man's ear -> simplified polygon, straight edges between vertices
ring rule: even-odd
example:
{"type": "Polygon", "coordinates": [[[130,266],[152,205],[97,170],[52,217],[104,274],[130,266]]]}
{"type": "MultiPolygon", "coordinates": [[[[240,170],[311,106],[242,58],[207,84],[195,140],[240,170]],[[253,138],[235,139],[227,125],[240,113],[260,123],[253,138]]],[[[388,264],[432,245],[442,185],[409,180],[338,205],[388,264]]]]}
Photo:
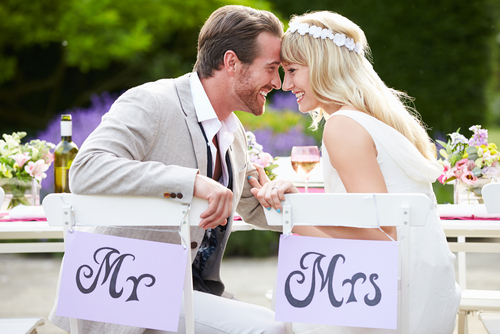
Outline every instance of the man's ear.
{"type": "Polygon", "coordinates": [[[235,73],[240,62],[235,52],[231,50],[228,50],[224,55],[224,67],[227,72],[230,76],[234,76],[235,73]]]}

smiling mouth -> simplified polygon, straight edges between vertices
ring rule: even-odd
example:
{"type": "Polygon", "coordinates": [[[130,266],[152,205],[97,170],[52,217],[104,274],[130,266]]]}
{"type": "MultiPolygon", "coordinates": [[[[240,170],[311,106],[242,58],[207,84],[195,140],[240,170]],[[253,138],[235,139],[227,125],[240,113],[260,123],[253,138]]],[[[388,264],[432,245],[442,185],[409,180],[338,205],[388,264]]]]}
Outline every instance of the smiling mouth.
{"type": "Polygon", "coordinates": [[[261,91],[259,92],[261,96],[262,95],[265,100],[266,98],[268,93],[264,91],[261,91]]]}
{"type": "Polygon", "coordinates": [[[299,93],[295,93],[295,95],[298,103],[303,97],[304,95],[304,92],[297,92],[299,93]]]}

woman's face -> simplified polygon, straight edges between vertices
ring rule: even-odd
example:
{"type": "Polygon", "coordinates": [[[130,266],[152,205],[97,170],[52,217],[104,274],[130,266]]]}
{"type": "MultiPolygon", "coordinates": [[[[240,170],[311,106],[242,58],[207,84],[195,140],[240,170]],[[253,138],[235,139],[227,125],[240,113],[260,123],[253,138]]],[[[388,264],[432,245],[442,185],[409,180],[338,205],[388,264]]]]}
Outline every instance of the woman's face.
{"type": "Polygon", "coordinates": [[[291,63],[283,66],[285,72],[285,76],[282,88],[285,91],[292,91],[296,96],[300,112],[305,113],[316,109],[319,107],[320,103],[314,96],[311,90],[309,82],[309,70],[308,66],[300,65],[295,63],[291,63]]]}

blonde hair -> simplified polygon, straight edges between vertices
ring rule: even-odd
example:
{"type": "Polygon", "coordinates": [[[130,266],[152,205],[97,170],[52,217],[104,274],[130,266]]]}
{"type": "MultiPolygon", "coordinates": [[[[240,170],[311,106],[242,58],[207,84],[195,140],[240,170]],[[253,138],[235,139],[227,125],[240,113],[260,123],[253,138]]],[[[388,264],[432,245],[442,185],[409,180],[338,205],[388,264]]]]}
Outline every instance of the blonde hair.
{"type": "MultiPolygon", "coordinates": [[[[369,60],[370,50],[364,32],[353,22],[339,14],[326,11],[320,11],[292,17],[291,22],[306,23],[330,30],[334,33],[343,33],[346,37],[354,39],[355,43],[360,43],[364,52],[364,56],[352,51],[345,47],[339,47],[330,39],[315,38],[308,34],[303,35],[287,31],[282,39],[281,59],[284,64],[295,63],[309,67],[309,80],[311,89],[317,100],[326,104],[334,103],[341,106],[351,106],[374,117],[392,127],[404,135],[420,152],[427,160],[435,160],[436,150],[423,125],[415,109],[404,104],[413,100],[406,94],[387,87],[374,70],[369,60]]],[[[313,119],[313,128],[317,128],[318,124],[324,117],[324,111],[319,109],[310,113],[313,119]]]]}

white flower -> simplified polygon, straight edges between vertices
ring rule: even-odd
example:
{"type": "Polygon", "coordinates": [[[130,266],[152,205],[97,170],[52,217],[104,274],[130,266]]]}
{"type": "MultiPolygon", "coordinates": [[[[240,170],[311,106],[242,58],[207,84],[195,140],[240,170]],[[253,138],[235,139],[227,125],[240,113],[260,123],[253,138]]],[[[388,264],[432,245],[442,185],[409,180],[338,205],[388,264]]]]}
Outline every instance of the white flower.
{"type": "Polygon", "coordinates": [[[295,22],[293,22],[289,24],[289,29],[286,31],[291,31],[289,32],[293,33],[297,31],[299,27],[299,23],[295,22]]]}
{"type": "Polygon", "coordinates": [[[481,173],[488,178],[492,178],[500,176],[500,172],[497,168],[493,167],[486,167],[482,169],[481,173]]]}
{"type": "Polygon", "coordinates": [[[351,51],[353,51],[355,47],[355,43],[353,39],[351,38],[347,38],[345,44],[346,47],[351,51]]]}
{"type": "Polygon", "coordinates": [[[321,35],[323,29],[321,27],[315,26],[314,25],[309,28],[309,34],[315,38],[319,38],[321,35]]]}
{"type": "Polygon", "coordinates": [[[48,163],[46,165],[44,160],[39,160],[35,162],[31,161],[27,162],[29,163],[25,166],[25,171],[32,177],[33,177],[39,181],[40,181],[47,176],[45,172],[49,167],[48,163]]]}
{"type": "Polygon", "coordinates": [[[355,52],[361,55],[363,53],[362,44],[359,42],[357,42],[355,46],[355,52]]]}
{"type": "Polygon", "coordinates": [[[300,23],[298,27],[298,31],[303,37],[307,32],[308,34],[309,29],[309,25],[306,23],[300,23]]]}
{"type": "Polygon", "coordinates": [[[334,37],[332,31],[328,29],[323,29],[321,33],[321,36],[319,36],[323,39],[328,38],[333,40],[334,37]]]}
{"type": "Polygon", "coordinates": [[[336,45],[340,47],[344,45],[345,45],[346,41],[346,36],[343,34],[336,33],[333,40],[336,45]]]}

